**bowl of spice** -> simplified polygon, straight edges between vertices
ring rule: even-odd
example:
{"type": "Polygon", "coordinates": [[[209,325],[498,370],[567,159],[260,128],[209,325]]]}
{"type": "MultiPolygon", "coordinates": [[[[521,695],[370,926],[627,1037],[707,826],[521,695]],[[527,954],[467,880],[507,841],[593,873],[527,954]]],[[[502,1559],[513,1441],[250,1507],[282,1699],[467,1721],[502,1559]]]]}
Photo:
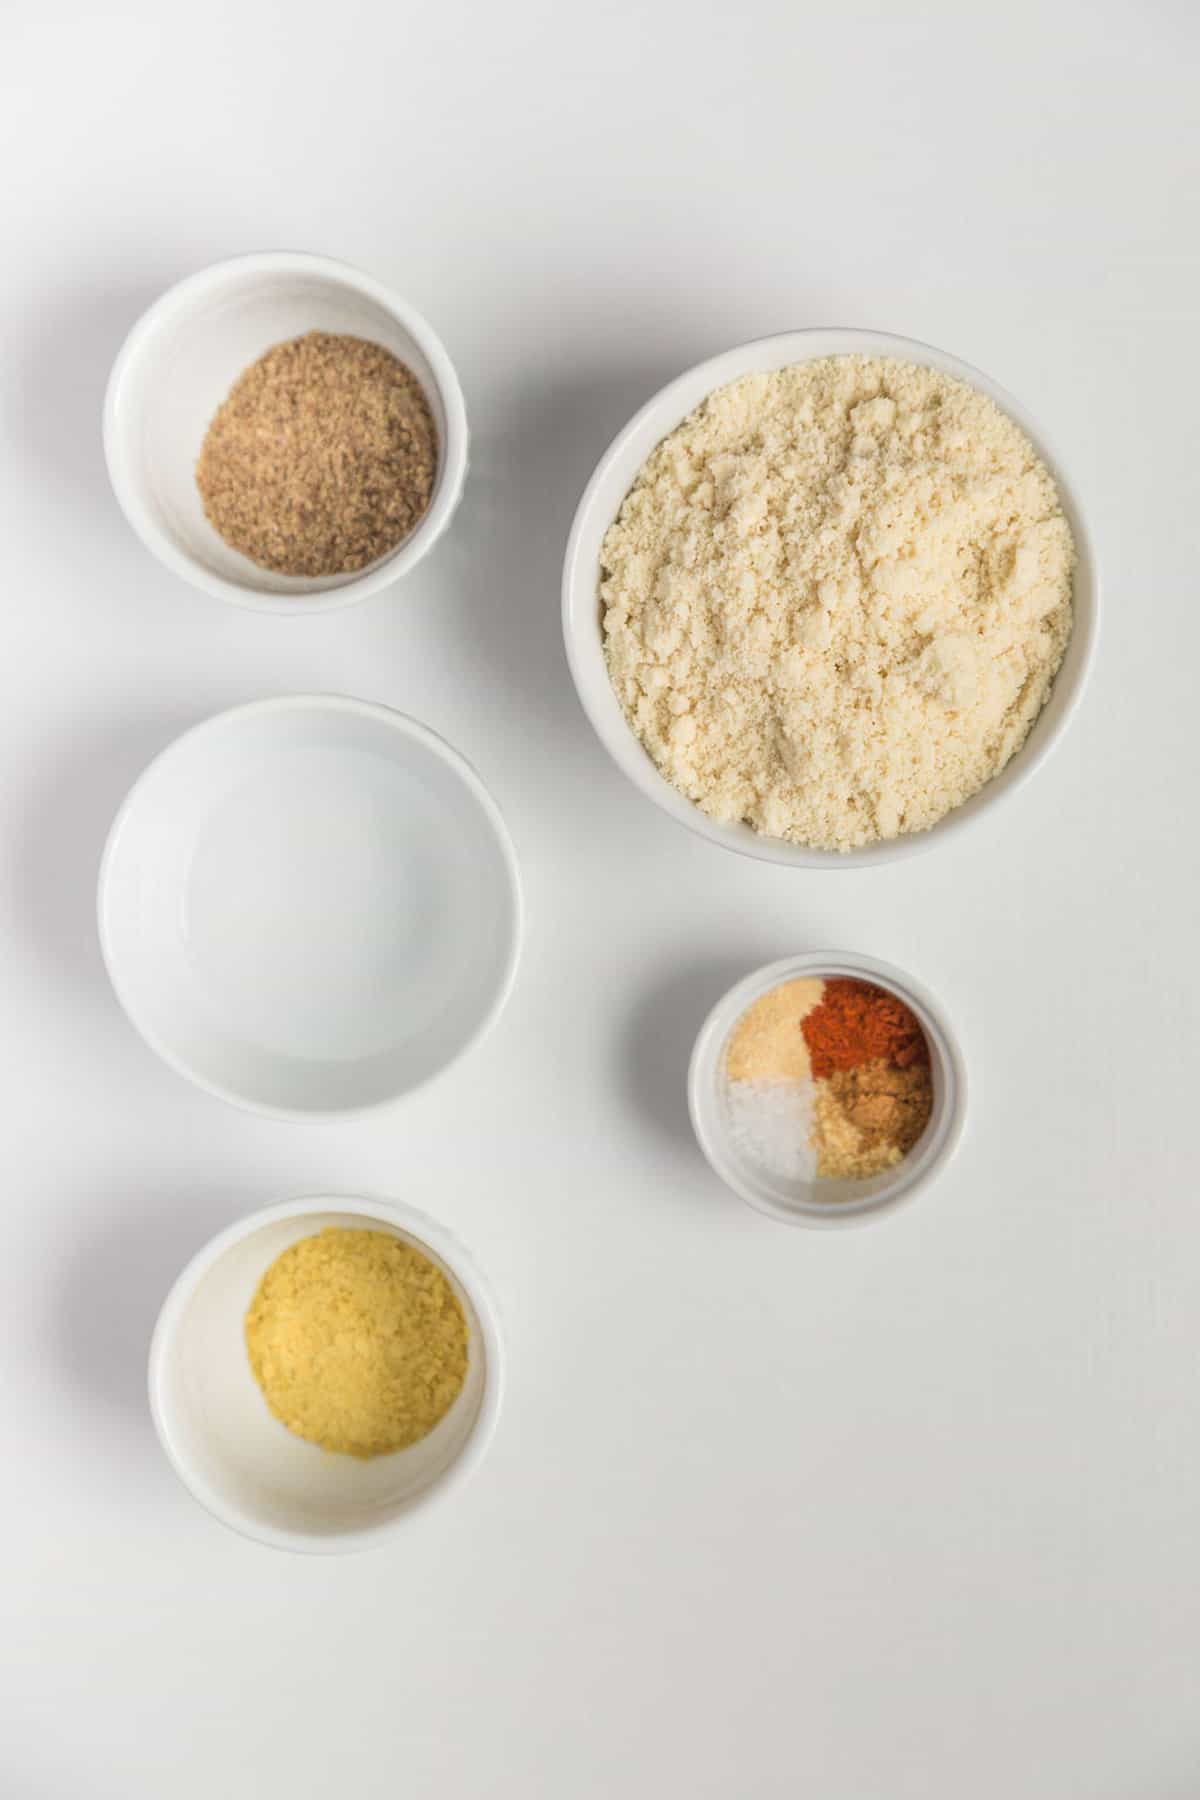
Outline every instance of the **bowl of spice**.
{"type": "Polygon", "coordinates": [[[495,1427],[504,1376],[497,1314],[485,1283],[465,1250],[435,1221],[400,1202],[323,1196],[272,1206],[238,1221],[207,1244],[180,1274],[162,1307],[149,1354],[149,1399],[156,1431],[175,1472],[197,1500],[225,1524],[273,1547],[321,1553],[362,1549],[382,1543],[420,1505],[445,1492],[477,1467],[495,1427]]]}
{"type": "Polygon", "coordinates": [[[697,1140],[711,1166],[727,1185],[761,1212],[790,1223],[821,1226],[861,1222],[910,1199],[943,1169],[957,1146],[965,1120],[966,1080],[962,1057],[946,1017],[931,995],[900,969],[852,952],[802,954],[770,965],[740,981],[714,1008],[698,1035],[689,1072],[689,1107],[697,1140]]]}
{"type": "Polygon", "coordinates": [[[462,393],[451,360],[428,322],[383,284],[341,262],[312,255],[268,252],[212,265],[171,288],[135,323],[113,365],[104,406],[104,450],[114,491],[134,531],[166,566],[209,593],[256,609],[294,613],[346,606],[411,571],[445,530],[461,496],[467,461],[467,424],[462,393]]]}
{"type": "Polygon", "coordinates": [[[578,505],[562,576],[567,659],[587,717],[619,769],[666,814],[713,843],[759,859],[809,868],[870,867],[949,839],[1029,776],[1059,739],[1087,680],[1099,609],[1095,560],[1081,509],[1061,463],[1026,410],[984,373],[933,347],[880,332],[827,329],[790,332],[740,346],[691,369],[652,398],[608,448],[578,505]]]}

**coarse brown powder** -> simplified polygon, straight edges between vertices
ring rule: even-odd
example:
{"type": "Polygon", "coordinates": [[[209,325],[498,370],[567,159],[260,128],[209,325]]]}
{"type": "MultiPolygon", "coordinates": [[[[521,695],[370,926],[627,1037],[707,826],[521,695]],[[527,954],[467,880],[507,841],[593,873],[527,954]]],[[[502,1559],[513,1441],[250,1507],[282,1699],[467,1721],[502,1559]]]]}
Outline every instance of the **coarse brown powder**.
{"type": "Polygon", "coordinates": [[[280,574],[317,578],[359,571],[399,546],[429,507],[437,468],[437,435],[428,401],[414,374],[385,347],[353,336],[314,331],[273,347],[241,374],[210,424],[197,462],[196,481],[208,519],[226,542],[260,566],[280,574]]]}

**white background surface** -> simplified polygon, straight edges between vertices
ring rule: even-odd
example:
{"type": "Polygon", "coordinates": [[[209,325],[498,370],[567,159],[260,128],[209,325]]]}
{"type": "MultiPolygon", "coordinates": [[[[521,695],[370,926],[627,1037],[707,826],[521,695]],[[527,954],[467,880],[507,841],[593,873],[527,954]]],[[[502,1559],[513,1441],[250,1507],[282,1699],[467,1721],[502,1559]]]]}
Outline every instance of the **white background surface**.
{"type": "Polygon", "coordinates": [[[1195,1643],[1200,1632],[1200,1229],[1194,1174],[1197,389],[1197,24],[1184,0],[1057,5],[592,5],[145,4],[8,11],[3,29],[5,577],[0,1005],[8,1171],[0,1281],[3,1424],[0,1793],[15,1800],[315,1800],[319,1796],[934,1800],[1183,1800],[1200,1792],[1195,1643]],[[733,858],[666,823],[605,761],[570,692],[557,629],[559,559],[575,499],[609,436],[664,378],[733,341],[806,323],[870,324],[930,340],[987,368],[1041,417],[1089,502],[1106,585],[1100,660],[1082,714],[1046,771],[969,842],[882,872],[809,876],[733,858]],[[239,700],[315,685],[389,701],[432,723],[478,763],[510,817],[528,884],[529,940],[516,995],[493,1038],[441,1085],[377,1121],[309,1128],[239,1116],[159,1067],[118,1014],[99,965],[92,916],[95,863],[110,815],[143,762],[186,723],[239,700]],[[282,245],[339,254],[390,281],[432,317],[460,366],[475,438],[469,493],[450,537],[410,580],[357,610],[294,622],[233,610],[168,578],[136,543],[106,490],[98,426],[106,368],[131,319],[171,280],[224,254],[282,245]],[[474,1483],[387,1552],[318,1562],[271,1554],[213,1524],[175,1483],[153,1440],[142,1393],[146,1335],[185,1256],[238,1213],[293,1192],[387,1189],[439,1214],[489,1271],[507,1315],[512,1387],[492,1455],[474,1483]],[[856,1234],[795,1233],[753,1215],[716,1185],[690,1141],[681,1092],[689,1040],[713,997],[757,960],[833,943],[904,964],[938,991],[962,1032],[974,1083],[970,1132],[954,1171],[914,1209],[856,1234]]]}

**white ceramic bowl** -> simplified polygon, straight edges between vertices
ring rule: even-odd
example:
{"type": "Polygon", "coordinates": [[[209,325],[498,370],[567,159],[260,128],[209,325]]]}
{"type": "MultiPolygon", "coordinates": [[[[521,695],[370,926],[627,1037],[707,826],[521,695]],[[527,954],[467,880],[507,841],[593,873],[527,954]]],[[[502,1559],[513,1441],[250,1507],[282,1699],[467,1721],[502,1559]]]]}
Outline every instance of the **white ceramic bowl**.
{"type": "Polygon", "coordinates": [[[103,856],[98,893],[99,936],[113,986],[133,1024],[168,1063],[209,1091],[253,1109],[290,1117],[357,1111],[387,1102],[425,1082],[462,1054],[496,1018],[512,986],[519,947],[522,902],[515,856],[500,813],[476,772],[430,729],[382,706],[335,696],[296,696],[250,704],[211,718],[177,739],[144,771],[118,812],[103,856]]]}
{"type": "Polygon", "coordinates": [[[360,1198],[322,1197],[275,1205],[242,1219],[210,1241],[181,1272],[164,1304],[153,1335],[149,1357],[149,1397],[153,1420],[165,1453],[183,1484],[210,1513],[237,1531],[277,1548],[324,1553],[362,1549],[382,1543],[415,1508],[461,1480],[478,1465],[495,1427],[503,1386],[502,1343],[494,1305],[478,1269],[449,1232],[421,1213],[401,1204],[360,1198]],[[469,1331],[468,1377],[452,1408],[427,1437],[404,1451],[368,1460],[330,1454],[297,1437],[271,1415],[251,1372],[244,1341],[245,1315],[262,1274],[284,1249],[329,1225],[382,1230],[413,1244],[442,1270],[463,1308],[469,1331]]]}
{"type": "Polygon", "coordinates": [[[785,333],[740,346],[690,369],[654,396],[620,433],[603,456],[582,497],[569,538],[563,577],[563,619],[567,658],[584,710],[606,750],[635,786],[673,819],[714,843],[762,860],[806,868],[855,869],[889,862],[949,840],[1022,783],[1042,763],[1063,730],[1080,697],[1093,652],[1098,617],[1098,581],[1093,547],[1073,488],[1044,434],[1015,399],[981,371],[931,346],[889,334],[849,329],[814,329],[785,333]],[[710,818],[663,777],[630,728],[612,686],[606,666],[598,591],[601,543],[648,455],[710,393],[742,376],[828,356],[849,354],[888,356],[936,368],[986,393],[1026,432],[1054,477],[1074,536],[1078,557],[1074,587],[1075,621],[1071,641],[1047,703],[1023,747],[998,776],[932,828],[841,853],[807,847],[758,834],[746,824],[727,824],[710,818]]]}
{"type": "Polygon", "coordinates": [[[443,533],[460,499],[466,472],[468,437],[463,395],[451,361],[430,324],[386,286],[342,262],[300,253],[265,253],[236,258],[204,269],[168,290],[135,324],[116,358],[104,405],[104,444],[111,482],[126,517],[143,542],[169,569],[210,593],[245,606],[295,615],[349,605],[409,572],[443,533]],[[359,336],[383,345],[411,368],[425,390],[437,429],[440,457],[431,504],[412,532],[396,549],[361,572],[325,578],[286,577],[259,567],[224,542],[205,516],[195,481],[195,466],[209,423],[239,374],[270,347],[314,329],[359,336]]]}
{"type": "Polygon", "coordinates": [[[962,1055],[946,1016],[929,991],[891,964],[850,952],[813,952],[775,962],[748,975],[717,1003],[699,1032],[687,1077],[689,1110],[697,1140],[713,1171],[737,1194],[762,1213],[790,1224],[825,1227],[862,1223],[916,1196],[944,1169],[960,1141],[966,1115],[966,1074],[962,1055]],[[787,1181],[771,1173],[747,1157],[736,1141],[731,1125],[724,1059],[730,1033],[748,1007],[779,984],[804,976],[855,978],[895,992],[913,1011],[925,1032],[931,1055],[933,1106],[927,1129],[913,1150],[892,1170],[860,1180],[787,1181]]]}

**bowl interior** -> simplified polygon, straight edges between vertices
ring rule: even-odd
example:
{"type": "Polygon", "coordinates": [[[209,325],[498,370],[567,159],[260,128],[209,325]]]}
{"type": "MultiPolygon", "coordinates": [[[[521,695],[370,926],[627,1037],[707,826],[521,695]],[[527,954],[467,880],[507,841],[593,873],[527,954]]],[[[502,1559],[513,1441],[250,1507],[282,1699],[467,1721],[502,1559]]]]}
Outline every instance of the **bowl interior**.
{"type": "Polygon", "coordinates": [[[564,627],[569,665],[586,714],[611,757],[638,788],[681,824],[716,843],[763,860],[805,867],[862,867],[892,861],[946,840],[1031,773],[1063,727],[1081,691],[1093,648],[1096,611],[1096,577],[1090,541],[1076,497],[1041,430],[1012,397],[980,371],[932,347],[886,334],[834,329],[791,332],[738,347],[687,372],[653,398],[609,447],[585,492],[574,523],[564,571],[564,627]],[[714,390],[749,373],[767,371],[826,356],[851,354],[888,356],[937,368],[989,395],[1027,434],[1055,479],[1077,548],[1072,636],[1048,701],[1021,749],[985,787],[928,830],[838,853],[765,837],[743,823],[730,824],[710,818],[663,777],[630,728],[607,673],[599,592],[600,553],[605,535],[650,452],[714,390]]]}
{"type": "Polygon", "coordinates": [[[715,1172],[745,1200],[770,1216],[796,1223],[833,1224],[853,1222],[895,1205],[922,1185],[953,1150],[961,1127],[966,1098],[960,1061],[945,1028],[928,1003],[899,972],[868,959],[804,958],[777,964],[753,974],[726,995],[705,1024],[698,1039],[690,1076],[690,1107],[700,1145],[715,1172]],[[867,1178],[806,1180],[781,1176],[747,1153],[734,1130],[725,1061],[730,1035],[749,1005],[782,983],[805,975],[826,978],[841,976],[868,981],[895,993],[917,1016],[929,1044],[933,1097],[932,1111],[924,1132],[909,1154],[893,1168],[867,1178]]]}
{"type": "MultiPolygon", "coordinates": [[[[447,417],[437,378],[420,343],[388,307],[335,272],[304,264],[265,267],[253,259],[207,271],[171,291],[138,329],[112,399],[110,454],[124,496],[151,531],[155,531],[179,554],[210,574],[257,595],[324,593],[360,579],[365,571],[320,578],[288,577],[261,568],[225,543],[205,517],[195,479],[195,466],[209,423],[237,377],[271,346],[311,330],[356,335],[383,345],[409,366],[425,390],[438,432],[439,466],[427,519],[446,475],[447,417]]],[[[403,545],[379,561],[388,562],[403,545]]]]}
{"type": "Polygon", "coordinates": [[[296,1112],[343,1110],[375,1105],[417,1086],[452,1060],[488,1020],[508,988],[519,925],[519,902],[503,825],[479,784],[455,755],[411,720],[361,703],[315,698],[263,703],[212,719],[174,743],[136,784],[114,828],[100,887],[101,934],[114,984],[131,1017],[158,1051],[204,1086],[255,1107],[296,1112]]]}
{"type": "Polygon", "coordinates": [[[479,1417],[488,1374],[483,1332],[476,1306],[453,1270],[426,1242],[385,1218],[335,1210],[273,1220],[232,1243],[192,1282],[187,1276],[166,1307],[152,1366],[153,1399],[160,1429],[180,1474],[211,1511],[251,1530],[323,1538],[370,1531],[402,1512],[446,1474],[465,1448],[479,1417]],[[294,1435],[271,1415],[250,1369],[244,1338],[244,1317],[262,1274],[286,1247],[330,1225],[386,1231],[414,1245],[441,1268],[463,1308],[469,1331],[468,1373],[461,1392],[448,1413],[427,1437],[405,1450],[368,1460],[328,1453],[294,1435]]]}

